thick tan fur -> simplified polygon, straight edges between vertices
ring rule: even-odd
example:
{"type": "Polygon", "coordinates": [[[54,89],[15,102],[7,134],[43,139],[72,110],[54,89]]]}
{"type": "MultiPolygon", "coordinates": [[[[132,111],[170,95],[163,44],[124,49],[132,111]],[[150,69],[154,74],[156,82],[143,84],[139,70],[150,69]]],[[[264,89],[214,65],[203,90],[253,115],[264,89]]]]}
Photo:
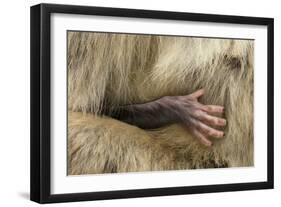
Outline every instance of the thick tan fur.
{"type": "Polygon", "coordinates": [[[226,167],[253,166],[253,40],[241,40],[161,36],[120,34],[77,32],[68,32],[68,107],[69,111],[68,122],[68,174],[86,174],[112,172],[126,172],[137,171],[226,167]],[[224,138],[219,140],[213,139],[214,145],[210,148],[203,147],[180,123],[153,130],[144,130],[101,115],[100,112],[105,105],[115,107],[119,105],[145,102],[168,95],[187,95],[201,88],[205,88],[205,94],[200,101],[207,104],[225,105],[225,115],[227,122],[224,138]]]}

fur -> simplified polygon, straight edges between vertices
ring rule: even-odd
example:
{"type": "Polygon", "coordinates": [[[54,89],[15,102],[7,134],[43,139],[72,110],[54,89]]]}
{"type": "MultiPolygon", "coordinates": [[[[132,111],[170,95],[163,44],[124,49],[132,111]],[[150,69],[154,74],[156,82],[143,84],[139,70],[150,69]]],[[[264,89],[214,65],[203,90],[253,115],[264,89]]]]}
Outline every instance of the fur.
{"type": "Polygon", "coordinates": [[[68,32],[68,130],[68,174],[91,174],[96,173],[159,170],[249,166],[253,165],[253,52],[253,40],[243,40],[204,38],[164,36],[119,34],[80,32],[68,32]],[[215,144],[210,148],[203,147],[180,123],[153,130],[143,130],[102,115],[101,112],[104,106],[116,107],[120,105],[147,102],[168,95],[187,95],[201,88],[205,88],[205,94],[200,101],[206,104],[224,105],[227,124],[225,130],[225,138],[218,140],[212,140],[215,144]]]}

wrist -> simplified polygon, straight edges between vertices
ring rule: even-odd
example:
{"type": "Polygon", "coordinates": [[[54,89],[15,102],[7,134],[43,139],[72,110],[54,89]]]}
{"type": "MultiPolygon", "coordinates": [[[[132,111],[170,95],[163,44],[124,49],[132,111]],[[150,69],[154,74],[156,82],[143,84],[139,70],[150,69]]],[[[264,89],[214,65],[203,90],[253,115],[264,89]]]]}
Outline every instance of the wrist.
{"type": "Polygon", "coordinates": [[[166,118],[174,122],[178,122],[179,120],[177,111],[175,105],[175,97],[169,96],[165,96],[157,100],[158,106],[159,104],[160,113],[166,118]]]}

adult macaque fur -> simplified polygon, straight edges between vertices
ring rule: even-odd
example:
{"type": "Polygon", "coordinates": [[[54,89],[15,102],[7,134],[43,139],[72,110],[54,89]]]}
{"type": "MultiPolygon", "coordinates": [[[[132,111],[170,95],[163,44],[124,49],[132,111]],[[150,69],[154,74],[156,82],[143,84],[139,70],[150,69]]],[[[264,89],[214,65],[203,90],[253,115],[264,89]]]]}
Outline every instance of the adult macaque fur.
{"type": "Polygon", "coordinates": [[[243,40],[200,38],[165,36],[139,35],[100,33],[79,32],[68,32],[68,175],[119,172],[126,172],[160,170],[169,170],[203,168],[253,166],[253,44],[253,40],[243,40]],[[186,128],[180,124],[175,124],[152,130],[144,130],[101,114],[104,107],[117,108],[122,105],[148,102],[164,96],[187,95],[203,87],[206,94],[199,99],[203,104],[224,106],[224,116],[228,122],[224,130],[225,135],[223,139],[212,139],[213,147],[205,147],[193,137],[186,128]]]}

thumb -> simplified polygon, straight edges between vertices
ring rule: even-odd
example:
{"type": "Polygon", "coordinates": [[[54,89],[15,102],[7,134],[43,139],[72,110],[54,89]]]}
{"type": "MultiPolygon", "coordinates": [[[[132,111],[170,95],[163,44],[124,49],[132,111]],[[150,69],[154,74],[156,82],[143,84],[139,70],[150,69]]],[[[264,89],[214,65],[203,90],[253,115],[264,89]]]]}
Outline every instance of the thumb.
{"type": "Polygon", "coordinates": [[[190,95],[192,98],[197,99],[203,95],[204,93],[204,89],[200,89],[191,94],[190,95]]]}

